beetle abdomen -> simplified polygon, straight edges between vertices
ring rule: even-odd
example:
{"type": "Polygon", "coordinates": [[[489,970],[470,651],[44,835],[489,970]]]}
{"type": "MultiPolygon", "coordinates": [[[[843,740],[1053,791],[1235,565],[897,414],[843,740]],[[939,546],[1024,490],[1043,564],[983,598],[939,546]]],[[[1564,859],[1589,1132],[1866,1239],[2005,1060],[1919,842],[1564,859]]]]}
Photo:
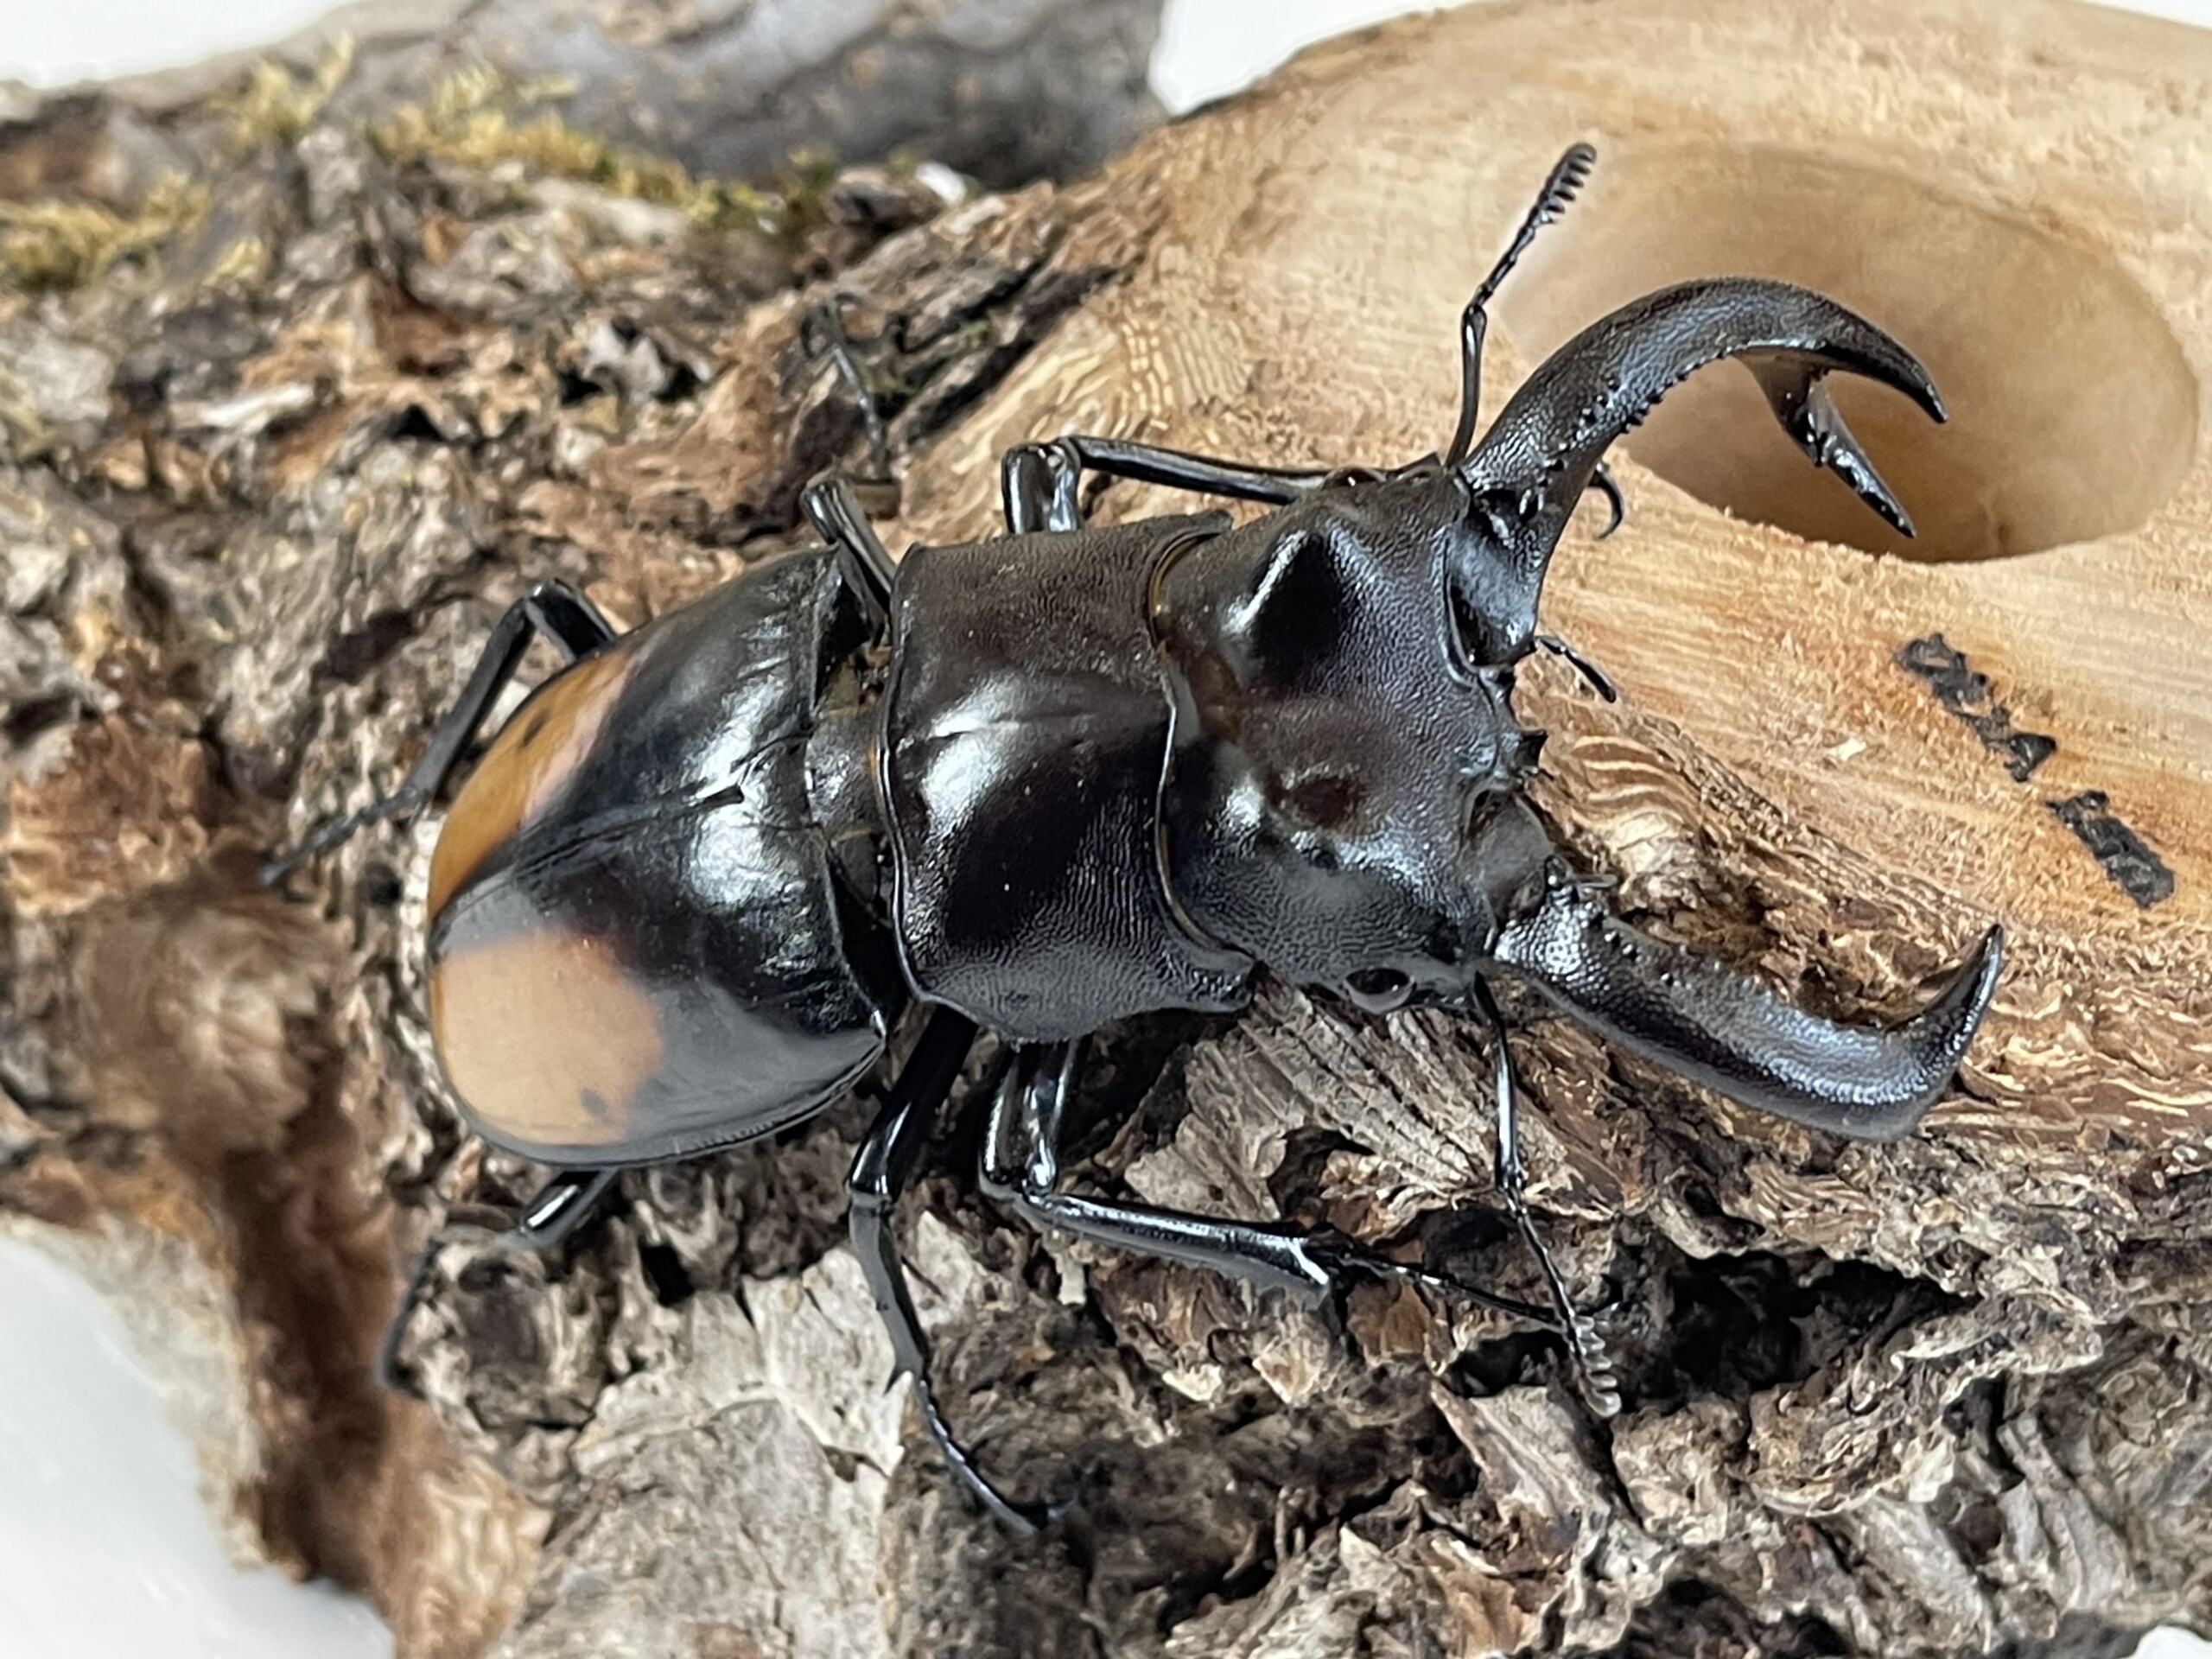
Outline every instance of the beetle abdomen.
{"type": "Polygon", "coordinates": [[[810,810],[804,764],[823,683],[861,632],[829,555],[800,553],[769,564],[616,642],[548,683],[511,718],[454,803],[433,861],[430,1009],[441,1059],[475,1128],[496,1143],[550,1164],[603,1165],[661,1160],[772,1132],[833,1102],[876,1059],[904,998],[876,918],[838,887],[828,853],[831,833],[810,810]]]}

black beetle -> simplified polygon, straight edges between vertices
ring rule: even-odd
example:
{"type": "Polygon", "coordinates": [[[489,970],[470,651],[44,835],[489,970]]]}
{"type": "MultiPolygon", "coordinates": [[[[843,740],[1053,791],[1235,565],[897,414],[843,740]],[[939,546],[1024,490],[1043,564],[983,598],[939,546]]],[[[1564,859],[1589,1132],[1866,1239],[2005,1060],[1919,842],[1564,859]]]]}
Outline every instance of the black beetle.
{"type": "Polygon", "coordinates": [[[1672,385],[1706,364],[1744,359],[1796,443],[1901,531],[1910,522],[1840,420],[1822,382],[1839,368],[1879,380],[1944,418],[1926,372],[1890,336],[1822,296],[1770,280],[1708,279],[1650,294],[1596,322],[1539,366],[1475,442],[1486,302],[1535,234],[1573,199],[1593,157],[1574,147],[1463,315],[1463,398],[1446,452],[1387,470],[1256,467],[1092,436],[1017,448],[1004,458],[1005,537],[888,556],[845,479],[827,474],[804,498],[825,544],[779,557],[619,639],[580,594],[544,582],[502,618],[459,700],[395,794],[310,837],[271,877],[365,824],[434,800],[537,632],[573,659],[505,722],[451,806],[430,872],[429,1014],[443,1066],[478,1133],[563,1172],[526,1210],[515,1237],[540,1249],[571,1230],[621,1167],[694,1157],[819,1114],[869,1073],[912,1010],[922,1028],[850,1173],[851,1236],[937,1445],[975,1494],[1018,1527],[1038,1516],[996,1493],[946,1429],[889,1223],[892,1209],[981,1030],[1003,1046],[982,1156],[982,1190],[1037,1224],[1323,1300],[1353,1272],[1395,1276],[1506,1310],[1567,1338],[1597,1409],[1618,1408],[1602,1342],[1544,1251],[1523,1199],[1512,1061],[1487,975],[1508,972],[1628,1050],[1749,1105],[1846,1136],[1885,1140],[1909,1131],[1952,1077],[1993,991],[2003,938],[1994,927],[1931,1007],[1895,1029],[1841,1026],[1794,1009],[1744,976],[1629,929],[1563,860],[1523,792],[1542,740],[1512,715],[1516,664],[1541,647],[1535,611],[1546,565],[1578,500],[1594,483],[1620,507],[1601,457],[1672,385]],[[1236,1010],[1266,970],[1379,1013],[1420,1004],[1475,1011],[1495,1035],[1498,1189],[1547,1275],[1551,1306],[1518,1303],[1316,1233],[1176,1214],[1060,1191],[1059,1127],[1082,1038],[1109,1022],[1161,1009],[1236,1010]],[[1270,505],[1242,526],[1220,512],[1087,528],[1077,490],[1085,470],[1270,505]]]}

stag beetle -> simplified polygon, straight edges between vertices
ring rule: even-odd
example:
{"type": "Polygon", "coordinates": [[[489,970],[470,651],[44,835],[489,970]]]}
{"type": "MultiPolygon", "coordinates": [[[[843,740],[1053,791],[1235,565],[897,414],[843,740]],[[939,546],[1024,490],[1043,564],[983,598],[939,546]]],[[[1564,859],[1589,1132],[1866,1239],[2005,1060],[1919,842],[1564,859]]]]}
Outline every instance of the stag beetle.
{"type": "Polygon", "coordinates": [[[1595,157],[1570,149],[1463,315],[1461,409],[1445,452],[1387,469],[1255,467],[1091,435],[1015,448],[1002,462],[1005,537],[889,556],[843,475],[823,474],[803,498],[823,544],[767,561],[693,603],[620,637],[577,591],[544,582],[501,618],[456,703],[394,794],[312,835],[271,877],[368,824],[434,801],[537,633],[571,659],[505,722],[450,806],[429,876],[428,1006],[440,1059],[475,1132],[558,1171],[513,1234],[542,1249],[575,1228],[623,1167],[692,1158],[818,1115],[870,1073],[909,1020],[920,1030],[849,1172],[851,1237],[931,1434],[960,1481],[1011,1526],[1039,1522],[986,1480],[941,1415],[890,1216],[980,1032],[1001,1046],[983,1139],[982,1190],[1037,1224],[1325,1302],[1352,1274],[1389,1276],[1505,1311],[1564,1338],[1595,1409],[1618,1409],[1603,1341],[1545,1250],[1524,1198],[1515,1068],[1491,976],[1509,974],[1625,1049],[1747,1105],[1842,1135],[1881,1141],[1907,1133],[1950,1079],[1990,1001],[2002,953],[1995,927],[1927,1009],[1892,1029],[1833,1023],[1789,1006],[1749,978],[1626,926],[1564,858],[1524,793],[1543,737],[1514,718],[1516,665],[1558,642],[1535,630],[1546,563],[1586,489],[1614,492],[1602,457],[1680,379],[1724,358],[1745,361],[1795,442],[1902,531],[1910,522],[1843,423],[1823,383],[1837,369],[1878,379],[1944,419],[1928,373],[1897,340],[1823,296],[1775,281],[1728,277],[1669,287],[1604,316],[1540,365],[1476,442],[1487,303],[1536,234],[1573,199],[1595,157]],[[1062,1191],[1060,1131],[1083,1039],[1107,1023],[1159,1010],[1237,1010],[1262,971],[1332,992],[1371,1014],[1422,1005],[1472,1012],[1494,1043],[1498,1192],[1548,1281],[1549,1306],[1516,1301],[1320,1232],[1202,1217],[1062,1191]],[[1220,511],[1091,528],[1078,505],[1086,471],[1264,504],[1273,510],[1241,525],[1220,511]]]}

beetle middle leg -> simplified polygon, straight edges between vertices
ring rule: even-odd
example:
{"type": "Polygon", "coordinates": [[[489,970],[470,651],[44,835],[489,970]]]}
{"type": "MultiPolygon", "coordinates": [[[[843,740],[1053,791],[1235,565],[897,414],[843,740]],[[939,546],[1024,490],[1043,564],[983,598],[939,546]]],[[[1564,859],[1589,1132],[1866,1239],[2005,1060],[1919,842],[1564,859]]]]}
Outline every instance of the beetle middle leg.
{"type": "Polygon", "coordinates": [[[262,881],[272,886],[299,864],[328,852],[368,825],[411,814],[435,800],[490,713],[499,694],[517,672],[533,636],[541,634],[551,640],[571,663],[614,640],[616,631],[580,591],[558,580],[537,582],[501,616],[455,702],[433,730],[428,747],[396,790],[356,812],[325,823],[290,851],[272,858],[262,868],[262,881]]]}
{"type": "Polygon", "coordinates": [[[931,1347],[914,1309],[892,1223],[896,1203],[930,1135],[938,1109],[950,1093],[977,1030],[973,1022],[948,1008],[934,1011],[857,1153],[848,1179],[850,1238],[893,1343],[895,1376],[911,1375],[925,1422],[949,1467],[993,1515],[1022,1534],[1034,1532],[1049,1514],[1013,1502],[995,1489],[950,1431],[931,1382],[931,1347]]]}
{"type": "Polygon", "coordinates": [[[1157,1207],[1081,1197],[1059,1191],[1061,1124],[1077,1059],[1077,1046],[1061,1042],[1019,1050],[995,1094],[983,1153],[981,1186],[987,1196],[1009,1205],[1033,1224],[1106,1245],[1245,1280],[1262,1288],[1285,1290],[1310,1307],[1330,1304],[1354,1274],[1400,1281],[1490,1308],[1565,1335],[1570,1334],[1554,1311],[1502,1296],[1421,1267],[1402,1263],[1330,1236],[1291,1226],[1210,1218],[1157,1207]]]}

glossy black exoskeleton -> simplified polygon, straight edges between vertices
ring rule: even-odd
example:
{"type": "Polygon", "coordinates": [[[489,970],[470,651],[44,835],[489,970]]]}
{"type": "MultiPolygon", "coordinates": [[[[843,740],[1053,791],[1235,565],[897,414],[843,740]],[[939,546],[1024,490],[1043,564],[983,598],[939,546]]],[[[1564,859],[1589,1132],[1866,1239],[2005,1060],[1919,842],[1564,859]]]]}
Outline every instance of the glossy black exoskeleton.
{"type": "Polygon", "coordinates": [[[1878,379],[1943,418],[1929,376],[1890,336],[1823,296],[1774,281],[1719,278],[1662,290],[1602,318],[1539,366],[1476,442],[1487,300],[1534,236],[1574,194],[1592,160],[1580,145],[1561,160],[1512,245],[1464,312],[1461,416],[1446,452],[1383,471],[1262,468],[1090,436],[1015,448],[1004,461],[1005,537],[888,557],[843,480],[819,480],[804,499],[825,545],[769,562],[688,607],[619,638],[577,593],[544,583],[504,618],[460,700],[395,795],[317,835],[277,869],[436,797],[537,631],[574,659],[505,722],[451,806],[430,873],[429,1012],[445,1071],[486,1138],[562,1171],[516,1233],[541,1247],[586,1216],[615,1170],[754,1139],[824,1109],[874,1068],[906,1019],[921,1029],[851,1172],[852,1236],[932,1435],[969,1487],[1013,1524],[1036,1519],[988,1485],[944,1426],[888,1217],[979,1031],[1002,1045],[982,1156],[982,1190],[1038,1224],[1325,1300],[1349,1273],[1390,1275],[1506,1310],[1567,1338],[1594,1407],[1617,1408],[1603,1344],[1544,1251],[1524,1200],[1513,1066],[1491,978],[1509,975],[1630,1051],[1749,1105],[1848,1137],[1902,1135],[1946,1087],[1987,1005],[2000,964],[1996,928],[1924,1013],[1892,1029],[1841,1025],[1794,1009],[1748,977],[1630,930],[1565,861],[1523,792],[1541,740],[1512,713],[1516,665],[1541,647],[1536,603],[1548,558],[1586,488],[1614,492],[1601,457],[1679,379],[1728,357],[1748,365],[1790,436],[1895,526],[1910,524],[1828,400],[1824,378],[1838,369],[1878,379]],[[1498,1190],[1547,1276],[1548,1306],[1516,1302],[1315,1233],[1164,1211],[1061,1191],[1059,1128],[1082,1039],[1106,1023],[1161,1009],[1236,1010],[1263,971],[1332,992],[1373,1013],[1424,1004],[1478,1014],[1495,1040],[1498,1190]],[[1221,512],[1087,528],[1077,497],[1084,470],[1269,504],[1241,526],[1221,512]]]}

